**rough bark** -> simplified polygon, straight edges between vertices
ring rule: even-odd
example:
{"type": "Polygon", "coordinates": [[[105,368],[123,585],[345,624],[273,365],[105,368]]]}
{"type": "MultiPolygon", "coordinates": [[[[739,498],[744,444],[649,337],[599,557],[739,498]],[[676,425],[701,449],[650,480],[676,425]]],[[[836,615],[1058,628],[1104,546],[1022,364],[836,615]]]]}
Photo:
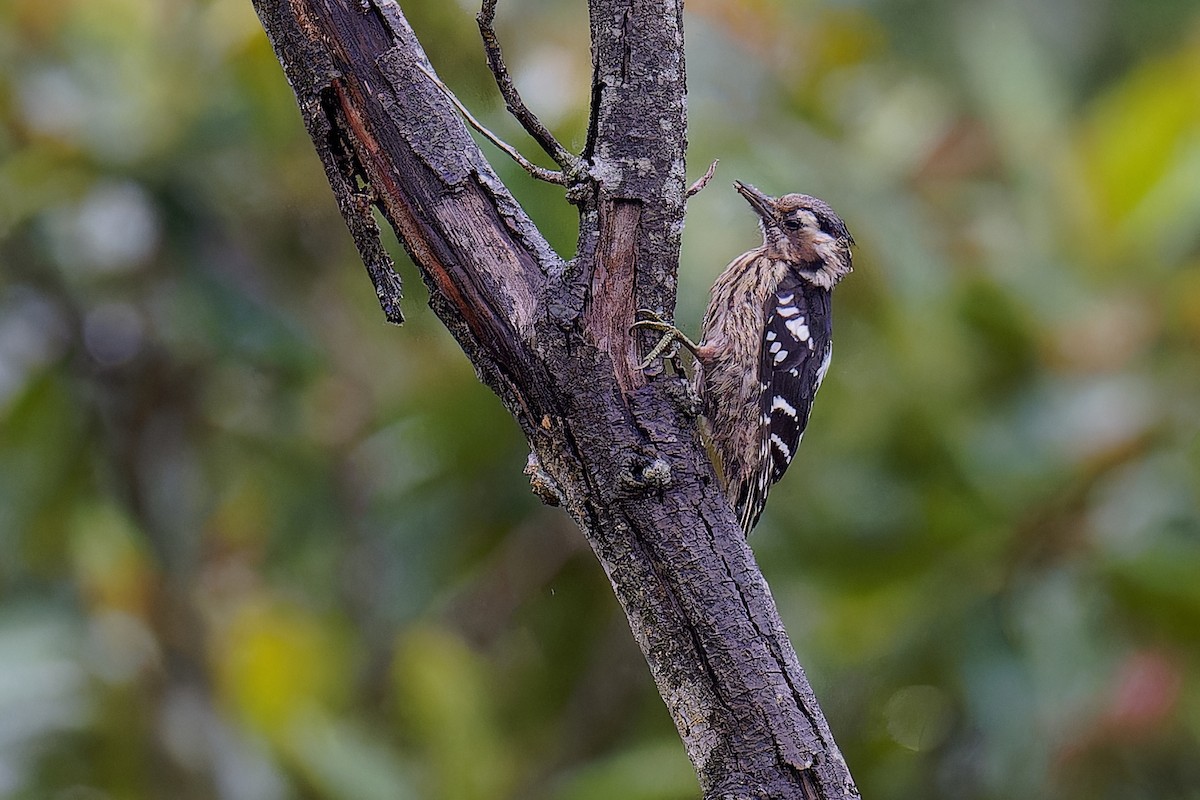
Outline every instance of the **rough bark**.
{"type": "Polygon", "coordinates": [[[380,244],[370,209],[375,205],[395,229],[430,287],[432,307],[461,345],[482,380],[499,395],[530,441],[535,488],[558,501],[577,521],[614,587],[708,798],[851,798],[859,796],[789,641],[770,595],[699,441],[694,409],[681,379],[637,371],[639,343],[627,333],[637,307],[672,311],[684,210],[685,84],[681,1],[590,0],[594,69],[591,125],[580,168],[572,170],[568,195],[582,213],[578,254],[571,263],[560,260],[493,172],[444,93],[429,77],[434,72],[399,7],[393,0],[254,0],[388,318],[398,320],[399,283],[380,244]]]}

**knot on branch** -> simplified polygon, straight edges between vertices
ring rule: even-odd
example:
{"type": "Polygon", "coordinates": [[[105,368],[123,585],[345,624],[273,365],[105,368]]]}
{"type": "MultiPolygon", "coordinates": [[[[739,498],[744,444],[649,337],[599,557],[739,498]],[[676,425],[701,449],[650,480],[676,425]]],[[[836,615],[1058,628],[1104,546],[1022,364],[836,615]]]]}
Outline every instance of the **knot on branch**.
{"type": "Polygon", "coordinates": [[[596,194],[598,182],[587,163],[581,160],[578,166],[565,173],[567,189],[565,196],[569,203],[576,206],[581,206],[593,200],[596,194]]]}
{"type": "Polygon", "coordinates": [[[628,464],[618,477],[621,492],[627,496],[642,496],[662,493],[672,484],[672,468],[666,460],[660,457],[649,458],[639,457],[628,464]]]}
{"type": "Polygon", "coordinates": [[[651,486],[660,489],[665,489],[670,485],[672,476],[671,468],[668,462],[661,458],[656,458],[647,465],[643,471],[642,476],[647,486],[651,486]]]}
{"type": "Polygon", "coordinates": [[[530,452],[524,472],[529,478],[532,491],[545,505],[558,507],[565,503],[565,496],[556,480],[542,468],[539,457],[535,453],[530,452]]]}

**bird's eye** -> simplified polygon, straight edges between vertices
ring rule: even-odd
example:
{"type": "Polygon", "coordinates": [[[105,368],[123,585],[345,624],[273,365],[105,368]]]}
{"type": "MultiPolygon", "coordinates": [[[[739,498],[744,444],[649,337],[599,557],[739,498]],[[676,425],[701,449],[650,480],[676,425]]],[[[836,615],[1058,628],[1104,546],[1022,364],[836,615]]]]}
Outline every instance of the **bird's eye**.
{"type": "Polygon", "coordinates": [[[801,227],[801,222],[797,219],[785,219],[782,224],[787,229],[793,231],[799,230],[801,227]]]}

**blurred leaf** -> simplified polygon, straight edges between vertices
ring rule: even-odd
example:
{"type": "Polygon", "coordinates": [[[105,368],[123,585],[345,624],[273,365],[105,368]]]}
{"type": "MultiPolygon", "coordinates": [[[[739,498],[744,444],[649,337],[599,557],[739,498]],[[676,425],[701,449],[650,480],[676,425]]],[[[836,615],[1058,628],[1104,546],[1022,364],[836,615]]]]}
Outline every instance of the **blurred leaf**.
{"type": "Polygon", "coordinates": [[[79,631],[74,621],[54,607],[27,606],[8,606],[0,616],[0,712],[0,791],[7,795],[35,769],[39,756],[53,746],[53,737],[82,726],[88,722],[89,704],[86,692],[86,675],[79,662],[79,631]]]}
{"type": "Polygon", "coordinates": [[[291,734],[287,747],[299,770],[322,796],[336,800],[404,800],[422,797],[410,777],[410,770],[398,761],[386,743],[375,739],[352,723],[338,722],[320,713],[310,713],[303,716],[291,734]]]}
{"type": "Polygon", "coordinates": [[[1081,140],[1081,155],[1098,216],[1097,229],[1102,238],[1087,243],[1090,250],[1109,263],[1158,251],[1156,246],[1147,247],[1147,241],[1157,243],[1182,224],[1193,246],[1198,241],[1194,222],[1200,207],[1200,40],[1192,39],[1181,50],[1146,61],[1098,99],[1084,123],[1081,140]],[[1149,206],[1153,214],[1141,212],[1149,206]],[[1159,199],[1156,192],[1166,193],[1159,199]]]}
{"type": "Polygon", "coordinates": [[[22,555],[41,568],[62,558],[66,550],[66,513],[70,505],[65,500],[72,497],[83,464],[79,458],[84,436],[84,417],[70,398],[70,388],[59,375],[48,374],[31,381],[0,419],[0,542],[10,557],[0,569],[0,579],[8,567],[16,567],[22,555]]]}
{"type": "Polygon", "coordinates": [[[75,563],[76,579],[87,600],[101,610],[120,610],[137,615],[150,613],[153,577],[139,538],[139,532],[129,519],[114,506],[87,504],[76,509],[72,523],[72,553],[75,563]]]}
{"type": "Polygon", "coordinates": [[[636,749],[619,752],[563,778],[552,796],[557,800],[606,800],[618,796],[626,800],[691,800],[697,796],[695,773],[678,742],[671,741],[647,744],[636,749]]]}
{"type": "Polygon", "coordinates": [[[400,643],[393,671],[400,715],[409,725],[413,735],[427,753],[437,791],[434,796],[448,800],[469,800],[504,796],[513,779],[511,758],[497,724],[491,689],[481,660],[459,639],[447,631],[427,626],[411,629],[400,643]]]}
{"type": "Polygon", "coordinates": [[[246,723],[274,741],[287,741],[291,730],[304,724],[305,715],[341,706],[346,696],[347,651],[343,636],[328,623],[298,607],[259,598],[241,603],[216,644],[216,668],[221,696],[246,723]]]}

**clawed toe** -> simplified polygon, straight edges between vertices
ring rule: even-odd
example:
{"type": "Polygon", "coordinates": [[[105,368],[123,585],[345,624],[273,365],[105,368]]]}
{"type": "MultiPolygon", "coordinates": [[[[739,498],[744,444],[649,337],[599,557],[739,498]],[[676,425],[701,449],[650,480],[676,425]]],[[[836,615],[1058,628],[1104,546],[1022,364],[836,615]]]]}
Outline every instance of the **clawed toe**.
{"type": "Polygon", "coordinates": [[[630,325],[630,332],[641,330],[656,331],[664,334],[647,356],[638,366],[639,371],[646,369],[657,360],[674,345],[682,345],[695,355],[697,347],[689,338],[655,311],[643,308],[637,310],[635,316],[639,317],[630,325]]]}
{"type": "Polygon", "coordinates": [[[663,317],[657,312],[648,308],[638,308],[635,313],[635,318],[644,318],[651,321],[664,322],[663,317]]]}
{"type": "Polygon", "coordinates": [[[641,330],[654,331],[670,334],[675,334],[678,330],[668,323],[652,320],[642,320],[633,322],[629,329],[631,333],[641,330]]]}
{"type": "Polygon", "coordinates": [[[663,332],[672,331],[676,329],[658,313],[646,308],[639,308],[635,313],[635,321],[631,324],[629,329],[631,333],[636,330],[653,330],[663,332]]]}

